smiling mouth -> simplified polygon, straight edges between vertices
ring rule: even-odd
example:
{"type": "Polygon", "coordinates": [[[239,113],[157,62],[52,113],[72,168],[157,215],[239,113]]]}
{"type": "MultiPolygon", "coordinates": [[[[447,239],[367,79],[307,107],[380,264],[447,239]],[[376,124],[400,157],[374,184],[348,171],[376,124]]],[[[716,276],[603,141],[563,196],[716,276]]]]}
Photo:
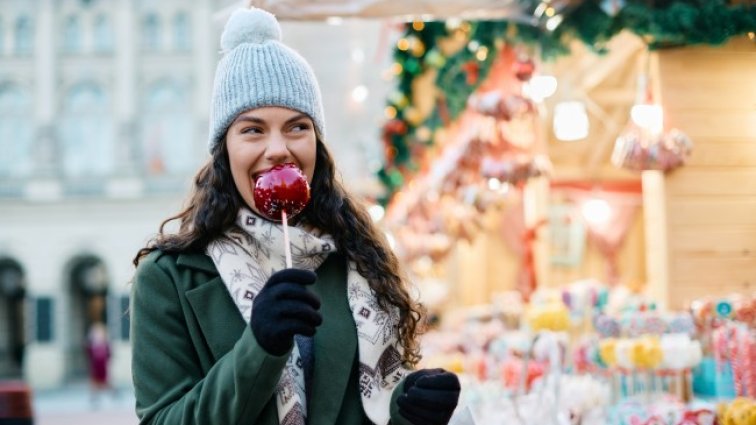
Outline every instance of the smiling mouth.
{"type": "Polygon", "coordinates": [[[251,179],[255,184],[260,177],[274,168],[281,165],[292,165],[301,171],[301,167],[297,164],[293,162],[285,162],[287,163],[276,164],[266,169],[264,169],[253,173],[252,172],[251,179]]]}

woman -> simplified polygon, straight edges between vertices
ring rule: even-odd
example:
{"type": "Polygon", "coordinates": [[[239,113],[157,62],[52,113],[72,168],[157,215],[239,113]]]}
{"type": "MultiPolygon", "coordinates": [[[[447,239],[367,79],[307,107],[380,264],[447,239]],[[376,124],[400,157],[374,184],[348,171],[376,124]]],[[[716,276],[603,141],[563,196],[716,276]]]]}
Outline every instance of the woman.
{"type": "Polygon", "coordinates": [[[87,338],[86,347],[90,378],[91,396],[91,403],[96,404],[100,392],[111,388],[108,379],[108,365],[111,355],[110,345],[108,339],[106,326],[101,322],[95,322],[90,327],[87,338]]]}
{"type": "Polygon", "coordinates": [[[132,304],[133,375],[138,413],[142,424],[381,424],[447,424],[456,406],[460,388],[457,376],[441,369],[409,371],[419,358],[417,343],[420,312],[403,283],[396,259],[366,213],[336,180],[333,161],[323,141],[325,130],[320,90],[307,61],[280,42],[280,27],[272,15],[259,9],[234,11],[220,39],[224,54],[218,66],[214,86],[209,147],[212,158],[196,175],[194,191],[185,210],[164,222],[157,237],[137,254],[132,304]],[[290,230],[293,268],[285,268],[281,224],[265,219],[255,205],[253,193],[254,179],[277,164],[292,163],[302,170],[311,187],[312,198],[300,215],[292,218],[290,230]],[[177,234],[166,234],[162,228],[174,218],[181,222],[177,234]]]}

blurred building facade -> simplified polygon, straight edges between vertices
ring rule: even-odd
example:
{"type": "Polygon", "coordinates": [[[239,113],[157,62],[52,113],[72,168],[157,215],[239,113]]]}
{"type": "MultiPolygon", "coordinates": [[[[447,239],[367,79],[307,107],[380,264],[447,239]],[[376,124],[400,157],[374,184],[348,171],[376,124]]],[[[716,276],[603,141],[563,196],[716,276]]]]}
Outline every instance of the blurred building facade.
{"type": "Polygon", "coordinates": [[[213,21],[217,1],[145,0],[0,0],[0,378],[23,377],[35,388],[54,387],[86,377],[85,343],[87,331],[94,322],[106,322],[112,344],[111,374],[114,385],[129,384],[128,282],[134,272],[130,261],[165,217],[177,211],[190,183],[190,177],[205,158],[209,98],[217,54],[219,24],[213,21]]]}
{"type": "MultiPolygon", "coordinates": [[[[205,160],[210,98],[221,29],[229,6],[242,2],[227,0],[0,0],[0,378],[24,377],[34,388],[50,388],[86,378],[85,341],[91,323],[105,321],[112,344],[111,377],[116,386],[131,383],[128,307],[133,256],[157,230],[160,222],[180,209],[195,170],[205,160]]],[[[299,51],[312,65],[323,90],[328,131],[327,140],[346,185],[364,194],[376,190],[372,171],[380,166],[381,147],[377,136],[391,82],[380,75],[392,61],[388,51],[390,32],[383,22],[347,21],[334,25],[313,22],[283,23],[285,41],[299,51]]]]}

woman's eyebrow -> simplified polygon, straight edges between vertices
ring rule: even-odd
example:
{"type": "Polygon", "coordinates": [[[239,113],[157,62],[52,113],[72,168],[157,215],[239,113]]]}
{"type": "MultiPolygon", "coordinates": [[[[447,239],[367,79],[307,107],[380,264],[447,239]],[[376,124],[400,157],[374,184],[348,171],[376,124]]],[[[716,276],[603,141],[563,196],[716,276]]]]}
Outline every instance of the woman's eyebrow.
{"type": "Polygon", "coordinates": [[[238,122],[250,122],[259,124],[263,124],[267,123],[263,119],[252,116],[244,115],[240,115],[242,116],[237,117],[232,124],[232,125],[238,122]]]}
{"type": "MultiPolygon", "coordinates": [[[[241,115],[235,119],[232,125],[238,122],[250,122],[258,124],[266,124],[266,121],[264,119],[249,115],[241,115]]],[[[297,121],[301,119],[308,118],[307,114],[302,113],[294,116],[286,120],[285,124],[288,124],[297,121]]]]}
{"type": "Polygon", "coordinates": [[[285,124],[288,124],[295,121],[305,118],[309,118],[307,114],[301,113],[297,115],[296,115],[286,121],[285,124]]]}

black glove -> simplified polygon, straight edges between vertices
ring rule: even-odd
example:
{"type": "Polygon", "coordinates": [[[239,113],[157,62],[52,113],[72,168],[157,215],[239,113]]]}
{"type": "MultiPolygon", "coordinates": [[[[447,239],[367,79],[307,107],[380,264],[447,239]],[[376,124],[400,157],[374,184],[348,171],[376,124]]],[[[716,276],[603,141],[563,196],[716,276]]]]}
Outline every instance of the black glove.
{"type": "Polygon", "coordinates": [[[322,317],[318,310],[320,306],[320,299],[305,287],[314,283],[317,277],[314,272],[300,269],[284,269],[273,274],[268,280],[263,288],[254,299],[250,325],[259,345],[271,355],[279,356],[284,354],[292,348],[294,335],[314,336],[317,327],[322,323],[322,317]]]}
{"type": "Polygon", "coordinates": [[[415,425],[446,425],[450,419],[457,405],[460,391],[460,384],[456,375],[441,369],[421,369],[408,375],[404,383],[404,393],[398,397],[397,402],[399,413],[405,418],[415,425]]]}

